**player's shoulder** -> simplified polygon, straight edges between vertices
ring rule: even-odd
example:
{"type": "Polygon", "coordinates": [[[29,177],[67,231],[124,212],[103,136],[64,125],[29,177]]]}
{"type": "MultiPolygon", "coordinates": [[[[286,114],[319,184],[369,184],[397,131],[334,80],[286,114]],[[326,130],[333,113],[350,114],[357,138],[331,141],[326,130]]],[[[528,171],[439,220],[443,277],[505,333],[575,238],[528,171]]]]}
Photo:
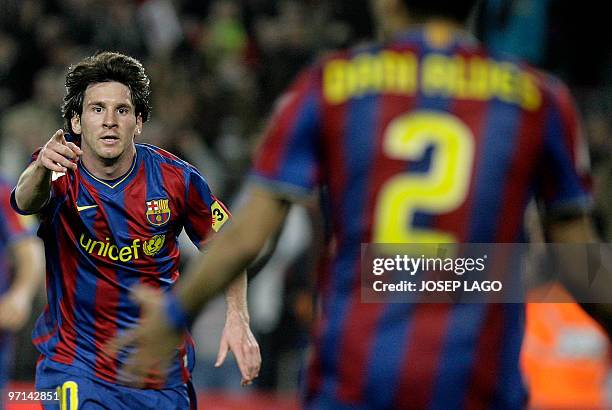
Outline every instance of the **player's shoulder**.
{"type": "Polygon", "coordinates": [[[487,49],[487,52],[490,58],[502,63],[508,63],[516,65],[522,70],[527,72],[536,78],[540,87],[549,91],[561,88],[567,88],[564,82],[556,75],[544,69],[537,67],[524,59],[502,52],[493,52],[487,49]]]}
{"type": "Polygon", "coordinates": [[[531,77],[535,79],[535,83],[540,90],[545,100],[554,106],[562,106],[566,109],[573,106],[573,97],[571,96],[571,92],[568,86],[561,78],[554,74],[540,68],[537,68],[527,63],[523,63],[524,69],[530,73],[531,77]]]}
{"type": "Polygon", "coordinates": [[[540,85],[546,95],[554,102],[564,105],[570,103],[572,99],[570,90],[567,84],[559,77],[549,72],[539,69],[533,69],[540,81],[540,85]]]}
{"type": "Polygon", "coordinates": [[[176,155],[162,148],[146,143],[137,143],[136,146],[137,152],[146,163],[150,163],[154,166],[159,166],[162,164],[166,164],[171,168],[175,168],[182,171],[194,169],[193,165],[182,159],[176,155]]]}
{"type": "Polygon", "coordinates": [[[569,88],[560,77],[548,71],[538,67],[520,58],[500,52],[496,53],[486,49],[487,57],[499,64],[506,64],[515,66],[523,73],[527,74],[528,78],[539,91],[543,100],[549,104],[558,104],[565,105],[570,104],[572,100],[569,88]]]}
{"type": "Polygon", "coordinates": [[[183,184],[188,185],[193,174],[200,174],[196,167],[172,153],[164,149],[150,144],[142,143],[136,144],[137,153],[141,158],[142,163],[144,163],[146,173],[157,173],[162,174],[164,179],[169,178],[173,180],[179,181],[183,184]]]}

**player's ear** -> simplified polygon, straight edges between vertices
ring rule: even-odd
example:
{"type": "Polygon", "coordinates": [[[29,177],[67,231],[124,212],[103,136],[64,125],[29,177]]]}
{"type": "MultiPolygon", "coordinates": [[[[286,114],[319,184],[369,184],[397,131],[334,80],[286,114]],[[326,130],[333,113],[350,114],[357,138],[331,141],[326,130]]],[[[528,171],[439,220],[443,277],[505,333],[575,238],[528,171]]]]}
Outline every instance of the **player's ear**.
{"type": "Polygon", "coordinates": [[[71,123],[72,131],[76,134],[81,134],[81,125],[80,116],[78,115],[74,115],[71,119],[71,123]]]}
{"type": "Polygon", "coordinates": [[[142,117],[139,113],[136,118],[136,125],[135,136],[139,136],[141,134],[143,125],[142,117]]]}

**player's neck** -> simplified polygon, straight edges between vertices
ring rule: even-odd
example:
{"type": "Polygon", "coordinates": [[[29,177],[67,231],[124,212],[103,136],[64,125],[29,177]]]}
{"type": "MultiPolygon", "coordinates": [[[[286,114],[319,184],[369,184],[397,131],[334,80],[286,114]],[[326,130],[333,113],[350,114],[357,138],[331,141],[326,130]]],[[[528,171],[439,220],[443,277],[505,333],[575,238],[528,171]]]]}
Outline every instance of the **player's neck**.
{"type": "Polygon", "coordinates": [[[86,152],[85,149],[81,160],[83,165],[89,173],[99,179],[106,180],[113,180],[126,174],[131,168],[136,155],[136,150],[133,144],[126,148],[126,149],[118,158],[110,159],[101,158],[92,152],[86,152]]]}

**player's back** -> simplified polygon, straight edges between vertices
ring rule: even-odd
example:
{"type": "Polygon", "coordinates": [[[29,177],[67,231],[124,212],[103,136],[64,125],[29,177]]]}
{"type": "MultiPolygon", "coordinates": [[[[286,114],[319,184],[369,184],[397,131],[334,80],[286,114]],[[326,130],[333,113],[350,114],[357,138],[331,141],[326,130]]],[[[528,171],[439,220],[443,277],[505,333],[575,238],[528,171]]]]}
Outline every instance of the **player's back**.
{"type": "Polygon", "coordinates": [[[578,170],[577,125],[568,92],[559,82],[519,62],[491,55],[468,35],[449,32],[432,26],[407,33],[384,45],[365,46],[327,57],[295,91],[309,82],[318,86],[304,97],[304,112],[318,118],[318,142],[323,160],[319,173],[329,188],[337,249],[336,257],[324,282],[325,312],[308,387],[312,408],[328,408],[343,404],[366,408],[458,408],[489,405],[511,409],[522,406],[526,397],[517,363],[523,329],[523,305],[457,305],[363,304],[360,298],[360,243],[522,242],[522,221],[526,204],[536,195],[551,214],[581,207],[588,201],[578,170]]]}
{"type": "MultiPolygon", "coordinates": [[[[565,160],[572,166],[576,152],[576,125],[567,91],[561,84],[522,63],[491,55],[467,35],[459,35],[433,29],[411,31],[384,45],[363,46],[329,58],[321,65],[321,140],[334,215],[344,215],[340,238],[352,242],[408,243],[415,242],[516,242],[521,240],[521,224],[524,208],[535,192],[553,205],[565,199],[557,186],[541,187],[542,183],[556,181],[546,174],[542,161],[565,160]],[[567,157],[551,159],[548,150],[564,150],[567,157]]],[[[570,186],[567,195],[581,192],[580,187],[570,186]]]]}
{"type": "Polygon", "coordinates": [[[517,365],[524,325],[524,305],[361,303],[361,243],[520,242],[524,209],[531,198],[537,197],[549,215],[573,215],[588,205],[589,197],[582,178],[589,165],[581,157],[579,128],[569,93],[560,82],[521,63],[487,53],[469,34],[429,24],[400,35],[388,43],[364,46],[331,55],[304,72],[279,102],[254,166],[253,181],[290,198],[311,192],[318,184],[327,185],[335,247],[334,258],[322,276],[323,313],[307,384],[307,404],[313,408],[467,408],[478,407],[515,408],[523,406],[526,395],[517,365]]]}

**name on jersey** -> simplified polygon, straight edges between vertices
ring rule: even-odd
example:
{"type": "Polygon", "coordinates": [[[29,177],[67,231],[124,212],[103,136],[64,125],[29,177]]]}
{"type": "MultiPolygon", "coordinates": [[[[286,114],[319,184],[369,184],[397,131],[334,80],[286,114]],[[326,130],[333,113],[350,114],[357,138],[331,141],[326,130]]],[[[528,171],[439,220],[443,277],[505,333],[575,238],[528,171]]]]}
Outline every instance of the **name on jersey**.
{"type": "Polygon", "coordinates": [[[133,260],[137,260],[141,257],[140,250],[147,256],[155,256],[163,246],[165,241],[165,235],[156,235],[147,240],[142,240],[137,238],[133,240],[131,245],[120,247],[110,242],[110,238],[105,238],[105,241],[91,239],[83,233],[79,240],[79,244],[84,251],[91,255],[95,254],[104,258],[114,261],[128,262],[133,260]]]}
{"type": "Polygon", "coordinates": [[[328,62],[323,69],[323,96],[329,104],[341,104],[352,98],[377,93],[388,93],[402,95],[414,95],[419,89],[426,96],[485,101],[494,98],[509,103],[516,104],[529,111],[535,110],[541,105],[542,97],[533,75],[508,62],[500,62],[477,56],[445,55],[434,53],[424,55],[419,63],[416,54],[412,52],[383,51],[377,54],[360,54],[351,59],[335,59],[328,62]]]}

